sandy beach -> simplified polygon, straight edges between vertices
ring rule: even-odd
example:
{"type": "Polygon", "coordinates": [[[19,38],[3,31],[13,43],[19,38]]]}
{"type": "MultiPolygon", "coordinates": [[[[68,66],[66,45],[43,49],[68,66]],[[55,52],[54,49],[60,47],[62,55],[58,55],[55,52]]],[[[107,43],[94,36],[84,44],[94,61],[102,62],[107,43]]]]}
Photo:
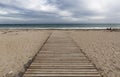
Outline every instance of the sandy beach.
{"type": "MultiPolygon", "coordinates": [[[[24,72],[24,66],[28,61],[32,59],[34,55],[38,52],[41,47],[52,31],[54,31],[55,30],[50,31],[44,30],[1,30],[0,33],[0,77],[7,77],[16,75],[17,76],[19,72],[24,72]]],[[[98,30],[93,31],[93,30],[88,31],[86,30],[74,30],[70,31],[70,30],[68,31],[63,31],[65,32],[76,42],[79,47],[90,59],[96,66],[99,70],[104,76],[105,77],[120,77],[120,40],[120,32],[114,32],[116,31],[111,32],[106,30],[96,31],[98,30]]],[[[55,31],[57,31],[56,29],[55,31]]]]}
{"type": "Polygon", "coordinates": [[[41,31],[17,31],[13,30],[13,31],[2,30],[1,32],[0,30],[0,77],[11,77],[15,75],[16,75],[16,77],[19,72],[23,72],[24,70],[24,64],[25,64],[30,60],[33,58],[33,57],[38,51],[41,47],[42,45],[49,35],[50,34],[46,31],[47,32],[41,31]]]}
{"type": "Polygon", "coordinates": [[[101,72],[102,73],[104,77],[120,77],[120,32],[116,32],[104,31],[74,31],[70,33],[71,36],[81,49],[85,54],[86,52],[87,57],[88,56],[101,72]]]}

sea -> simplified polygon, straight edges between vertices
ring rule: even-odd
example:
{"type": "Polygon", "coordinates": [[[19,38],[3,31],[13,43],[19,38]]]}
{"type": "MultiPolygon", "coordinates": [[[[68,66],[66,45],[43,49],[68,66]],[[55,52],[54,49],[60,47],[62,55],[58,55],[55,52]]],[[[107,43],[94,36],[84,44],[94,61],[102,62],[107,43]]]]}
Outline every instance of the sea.
{"type": "Polygon", "coordinates": [[[120,24],[0,24],[0,29],[120,29],[120,24]]]}

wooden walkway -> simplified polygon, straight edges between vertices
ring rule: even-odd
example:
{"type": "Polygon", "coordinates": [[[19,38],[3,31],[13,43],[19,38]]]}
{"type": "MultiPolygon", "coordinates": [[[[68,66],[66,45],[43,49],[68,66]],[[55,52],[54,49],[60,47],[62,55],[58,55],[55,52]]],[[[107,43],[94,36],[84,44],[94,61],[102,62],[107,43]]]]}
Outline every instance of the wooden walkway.
{"type": "Polygon", "coordinates": [[[34,60],[30,66],[25,73],[23,77],[101,77],[99,73],[96,68],[85,55],[86,54],[82,53],[73,40],[63,32],[62,33],[58,32],[54,32],[50,37],[42,48],[40,52],[39,52],[34,60]]]}

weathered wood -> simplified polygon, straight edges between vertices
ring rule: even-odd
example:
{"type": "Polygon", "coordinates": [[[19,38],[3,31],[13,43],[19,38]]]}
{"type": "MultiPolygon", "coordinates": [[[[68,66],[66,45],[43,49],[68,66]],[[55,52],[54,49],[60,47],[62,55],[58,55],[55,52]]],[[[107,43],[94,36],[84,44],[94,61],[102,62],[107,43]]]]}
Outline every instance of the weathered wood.
{"type": "Polygon", "coordinates": [[[34,74],[30,73],[32,74],[24,74],[24,77],[100,77],[102,75],[98,74],[85,74],[87,73],[81,74],[82,73],[78,74],[71,74],[73,73],[69,74],[64,74],[66,73],[62,74],[57,73],[53,74],[48,74],[50,73],[46,74],[34,74]]]}
{"type": "Polygon", "coordinates": [[[71,69],[73,70],[67,69],[59,69],[61,68],[57,69],[52,69],[53,70],[51,71],[51,69],[41,69],[43,68],[39,69],[29,69],[25,72],[30,71],[38,71],[47,72],[85,72],[85,71],[89,72],[94,71],[99,72],[95,69],[80,69],[82,70],[76,69],[71,69]]]}
{"type": "Polygon", "coordinates": [[[91,63],[70,63],[72,64],[66,63],[48,63],[50,64],[46,63],[34,63],[34,62],[30,65],[34,64],[38,65],[37,64],[43,65],[41,64],[46,65],[55,65],[53,64],[58,65],[88,65],[86,64],[90,65],[94,65],[91,63]]]}
{"type": "Polygon", "coordinates": [[[55,73],[64,74],[98,74],[98,72],[96,71],[77,71],[79,72],[76,71],[72,71],[70,72],[66,71],[68,72],[62,71],[56,71],[48,72],[50,71],[45,72],[41,71],[43,72],[39,71],[27,71],[26,74],[32,74],[30,73],[35,74],[57,74],[55,73]]]}
{"type": "Polygon", "coordinates": [[[91,62],[85,55],[84,53],[80,51],[80,50],[77,46],[73,41],[72,39],[68,37],[65,33],[61,33],[57,32],[55,34],[54,32],[43,47],[42,50],[38,53],[36,57],[30,66],[25,73],[23,77],[101,77],[101,76],[97,69],[96,68],[91,62]]]}
{"type": "Polygon", "coordinates": [[[60,55],[52,54],[40,54],[37,56],[41,56],[52,57],[50,56],[56,57],[54,56],[62,57],[66,56],[67,57],[71,56],[74,57],[78,57],[82,56],[83,58],[84,54],[80,54],[76,53],[78,54],[58,54],[60,55]]]}

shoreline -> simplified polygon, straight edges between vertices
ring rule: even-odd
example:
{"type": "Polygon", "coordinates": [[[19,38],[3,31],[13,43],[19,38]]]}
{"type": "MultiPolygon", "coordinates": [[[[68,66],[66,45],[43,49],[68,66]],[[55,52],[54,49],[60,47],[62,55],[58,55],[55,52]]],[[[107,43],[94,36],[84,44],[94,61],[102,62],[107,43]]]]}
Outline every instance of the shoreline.
{"type": "Polygon", "coordinates": [[[12,30],[16,29],[20,30],[18,29],[24,29],[22,30],[27,29],[41,30],[107,30],[105,29],[109,30],[116,29],[120,29],[120,27],[0,27],[0,30],[5,29],[14,29],[12,30]]]}
{"type": "Polygon", "coordinates": [[[106,27],[102,28],[98,27],[94,28],[96,27],[92,28],[88,28],[84,27],[86,28],[0,28],[0,30],[62,30],[63,32],[63,30],[67,31],[65,30],[69,31],[73,30],[80,31],[78,30],[85,31],[92,31],[90,30],[97,31],[101,30],[114,31],[120,31],[120,27],[113,27],[115,28],[110,27],[106,27]]]}

